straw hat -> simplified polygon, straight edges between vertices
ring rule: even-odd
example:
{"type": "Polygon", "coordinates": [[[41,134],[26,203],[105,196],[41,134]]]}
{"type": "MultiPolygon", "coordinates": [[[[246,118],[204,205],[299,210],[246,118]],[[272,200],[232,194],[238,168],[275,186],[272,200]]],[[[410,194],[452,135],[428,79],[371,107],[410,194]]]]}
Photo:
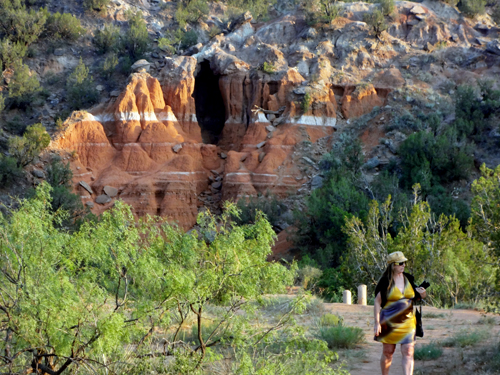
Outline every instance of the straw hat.
{"type": "Polygon", "coordinates": [[[390,264],[395,263],[404,262],[408,260],[404,255],[402,252],[398,251],[396,252],[394,252],[388,255],[387,263],[390,264]]]}

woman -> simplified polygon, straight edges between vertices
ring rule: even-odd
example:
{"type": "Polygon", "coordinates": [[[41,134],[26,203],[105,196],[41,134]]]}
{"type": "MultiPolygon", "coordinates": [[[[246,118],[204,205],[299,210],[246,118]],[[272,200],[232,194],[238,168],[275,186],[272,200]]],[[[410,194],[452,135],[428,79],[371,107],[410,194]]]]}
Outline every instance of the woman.
{"type": "Polygon", "coordinates": [[[402,362],[404,375],[412,375],[414,361],[413,357],[415,337],[416,321],[413,311],[413,302],[426,297],[426,292],[424,288],[415,286],[413,276],[404,272],[407,259],[401,251],[388,254],[388,267],[380,279],[375,290],[374,319],[374,328],[375,340],[383,343],[383,351],[380,363],[382,375],[388,375],[396,345],[401,343],[401,350],[403,358],[402,362]]]}

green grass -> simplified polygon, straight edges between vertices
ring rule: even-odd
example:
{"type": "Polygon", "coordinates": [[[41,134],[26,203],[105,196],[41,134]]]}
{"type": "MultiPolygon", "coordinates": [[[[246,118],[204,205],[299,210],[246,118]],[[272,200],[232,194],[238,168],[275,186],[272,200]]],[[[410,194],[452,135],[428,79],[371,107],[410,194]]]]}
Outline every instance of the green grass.
{"type": "Polygon", "coordinates": [[[354,347],[358,344],[364,341],[364,334],[362,329],[358,327],[349,327],[338,325],[339,326],[327,327],[321,327],[319,330],[319,337],[327,342],[329,348],[332,349],[345,348],[350,349],[354,347]]]}
{"type": "Polygon", "coordinates": [[[429,318],[430,319],[434,319],[445,318],[445,314],[443,313],[427,312],[423,312],[423,319],[429,318]]]}
{"type": "Polygon", "coordinates": [[[414,358],[417,360],[433,360],[439,358],[443,353],[443,349],[434,343],[430,343],[422,346],[417,346],[415,349],[414,354],[414,358]]]}
{"type": "Polygon", "coordinates": [[[486,325],[496,325],[497,323],[496,319],[492,316],[483,316],[478,320],[477,324],[486,325]]]}
{"type": "Polygon", "coordinates": [[[469,331],[463,330],[451,337],[446,339],[439,344],[444,347],[457,347],[462,348],[470,346],[473,346],[477,344],[481,341],[487,339],[489,335],[487,330],[483,330],[469,331]]]}

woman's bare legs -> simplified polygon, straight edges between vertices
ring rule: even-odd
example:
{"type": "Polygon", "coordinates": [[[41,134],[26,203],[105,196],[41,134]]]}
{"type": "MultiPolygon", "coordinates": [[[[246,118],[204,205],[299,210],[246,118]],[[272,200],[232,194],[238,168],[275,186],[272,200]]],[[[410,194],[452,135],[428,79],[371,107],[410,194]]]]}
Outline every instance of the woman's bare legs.
{"type": "Polygon", "coordinates": [[[383,343],[383,351],[380,362],[382,375],[389,375],[389,371],[392,361],[394,350],[395,352],[396,345],[392,344],[387,344],[383,343]]]}
{"type": "Polygon", "coordinates": [[[414,343],[408,343],[410,344],[405,344],[401,345],[402,360],[403,372],[404,375],[411,375],[413,374],[414,362],[414,343]]]}

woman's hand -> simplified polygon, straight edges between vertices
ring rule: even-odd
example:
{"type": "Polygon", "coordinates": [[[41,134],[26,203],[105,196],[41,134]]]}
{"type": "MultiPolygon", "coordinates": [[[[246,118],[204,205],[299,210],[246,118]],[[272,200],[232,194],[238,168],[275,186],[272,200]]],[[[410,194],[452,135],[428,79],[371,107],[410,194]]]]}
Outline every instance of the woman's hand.
{"type": "Polygon", "coordinates": [[[416,290],[420,295],[423,300],[424,297],[425,299],[427,295],[426,293],[426,289],[422,287],[417,287],[416,290]]]}
{"type": "Polygon", "coordinates": [[[374,324],[374,334],[377,338],[381,332],[381,327],[380,322],[379,324],[378,322],[374,324]]]}

